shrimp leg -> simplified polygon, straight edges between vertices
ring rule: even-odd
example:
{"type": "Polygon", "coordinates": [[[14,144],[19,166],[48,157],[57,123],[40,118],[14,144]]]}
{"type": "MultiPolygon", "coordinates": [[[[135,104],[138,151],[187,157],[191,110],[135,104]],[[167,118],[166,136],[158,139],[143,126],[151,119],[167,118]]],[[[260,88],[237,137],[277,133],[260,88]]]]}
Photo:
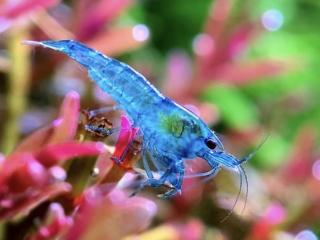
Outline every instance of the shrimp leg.
{"type": "Polygon", "coordinates": [[[120,130],[118,129],[120,128],[115,128],[107,129],[103,127],[98,127],[94,125],[90,124],[86,124],[84,127],[86,131],[93,132],[100,135],[102,137],[107,137],[120,130]]]}
{"type": "Polygon", "coordinates": [[[159,195],[160,197],[164,198],[168,198],[175,195],[176,194],[181,192],[181,188],[183,180],[184,172],[184,165],[182,160],[177,160],[179,161],[172,161],[175,163],[170,167],[169,167],[159,179],[150,178],[148,179],[143,183],[142,182],[142,187],[147,186],[155,187],[159,187],[164,185],[168,185],[165,183],[169,182],[168,183],[173,186],[171,189],[163,194],[159,195]]]}
{"type": "Polygon", "coordinates": [[[138,187],[131,195],[132,196],[136,195],[137,193],[143,189],[143,188],[148,186],[156,188],[164,185],[167,186],[171,185],[171,189],[163,194],[160,194],[159,197],[166,198],[172,197],[173,196],[178,193],[181,193],[181,188],[183,180],[184,172],[184,165],[182,160],[175,162],[172,166],[167,169],[159,179],[154,178],[150,169],[150,167],[148,170],[148,164],[146,161],[146,165],[144,165],[146,171],[147,177],[147,179],[142,182],[138,187]]]}
{"type": "Polygon", "coordinates": [[[128,153],[134,141],[134,139],[132,139],[127,145],[126,147],[119,157],[117,156],[112,156],[111,159],[112,160],[118,164],[119,165],[123,164],[124,160],[128,153]]]}
{"type": "Polygon", "coordinates": [[[177,193],[181,193],[181,189],[183,181],[184,174],[185,168],[184,170],[184,165],[182,159],[178,160],[173,161],[174,163],[171,168],[168,169],[159,180],[162,181],[162,186],[167,181],[174,187],[170,190],[161,195],[159,196],[163,198],[168,198],[173,196],[177,194],[177,193]]]}
{"type": "Polygon", "coordinates": [[[147,175],[148,178],[150,179],[154,179],[154,177],[151,170],[149,165],[148,162],[146,154],[146,153],[145,151],[142,155],[143,166],[147,175]]]}
{"type": "Polygon", "coordinates": [[[117,127],[114,128],[113,125],[107,118],[103,117],[98,117],[97,115],[108,112],[113,111],[117,109],[117,106],[111,106],[103,108],[94,110],[87,111],[89,110],[83,110],[81,111],[84,117],[84,121],[83,125],[85,130],[89,132],[93,135],[98,137],[103,138],[107,137],[116,132],[120,129],[117,127]]]}

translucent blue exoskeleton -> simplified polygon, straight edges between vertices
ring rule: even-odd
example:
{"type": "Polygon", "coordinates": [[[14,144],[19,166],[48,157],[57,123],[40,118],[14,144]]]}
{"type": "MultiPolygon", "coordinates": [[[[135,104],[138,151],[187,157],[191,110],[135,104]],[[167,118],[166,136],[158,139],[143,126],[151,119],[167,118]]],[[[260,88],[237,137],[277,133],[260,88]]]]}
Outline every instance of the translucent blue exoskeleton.
{"type": "Polygon", "coordinates": [[[164,96],[141,75],[129,66],[123,63],[102,54],[74,40],[63,40],[59,41],[44,41],[40,42],[30,41],[25,42],[26,44],[46,47],[64,53],[79,63],[87,69],[89,75],[103,91],[109,94],[117,103],[119,108],[123,109],[131,119],[135,127],[139,128],[139,134],[143,139],[143,145],[142,150],[144,154],[142,158],[147,178],[140,187],[147,186],[157,187],[165,184],[171,186],[171,189],[164,194],[164,197],[172,196],[181,191],[181,187],[185,172],[185,161],[199,157],[205,160],[211,168],[209,172],[195,174],[190,177],[209,177],[213,176],[223,167],[237,169],[240,173],[240,180],[243,173],[245,175],[241,164],[249,159],[252,155],[240,160],[224,150],[222,143],[214,132],[197,116],[172,100],[164,96]],[[149,155],[152,162],[161,177],[155,177],[150,169],[146,156],[149,155]]]}

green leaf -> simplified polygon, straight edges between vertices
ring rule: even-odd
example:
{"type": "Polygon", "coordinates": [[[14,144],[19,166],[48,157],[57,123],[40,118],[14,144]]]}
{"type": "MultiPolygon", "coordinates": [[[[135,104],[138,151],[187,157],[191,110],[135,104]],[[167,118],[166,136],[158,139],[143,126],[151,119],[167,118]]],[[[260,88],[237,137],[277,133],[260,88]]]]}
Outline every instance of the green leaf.
{"type": "Polygon", "coordinates": [[[210,87],[204,92],[203,96],[203,100],[207,101],[216,105],[219,109],[222,119],[226,124],[232,128],[238,129],[249,128],[257,124],[258,120],[258,112],[255,106],[238,88],[230,86],[220,85],[215,85],[214,87],[210,87]]]}
{"type": "Polygon", "coordinates": [[[267,140],[259,150],[256,155],[252,160],[250,160],[256,167],[263,168],[267,168],[269,169],[278,167],[283,164],[284,164],[284,159],[286,159],[289,148],[289,143],[279,135],[275,134],[271,134],[269,138],[267,140]]]}

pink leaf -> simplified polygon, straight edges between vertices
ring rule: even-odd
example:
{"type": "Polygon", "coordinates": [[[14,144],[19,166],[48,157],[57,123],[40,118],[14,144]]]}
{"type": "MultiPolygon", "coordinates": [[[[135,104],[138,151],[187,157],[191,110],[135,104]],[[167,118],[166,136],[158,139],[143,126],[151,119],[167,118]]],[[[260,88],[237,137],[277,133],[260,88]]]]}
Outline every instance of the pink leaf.
{"type": "Polygon", "coordinates": [[[276,226],[283,223],[286,217],[286,212],[282,205],[278,203],[271,203],[269,207],[267,209],[264,215],[254,223],[250,234],[248,239],[257,239],[266,240],[270,239],[271,236],[273,231],[274,231],[276,226]]]}
{"type": "Polygon", "coordinates": [[[218,0],[216,1],[215,1],[214,5],[210,14],[211,15],[206,25],[206,32],[216,40],[223,38],[222,34],[225,29],[229,17],[232,9],[232,1],[230,0],[218,0]]]}
{"type": "Polygon", "coordinates": [[[107,151],[104,153],[99,155],[99,156],[96,163],[95,167],[98,171],[98,173],[97,177],[96,182],[100,182],[109,172],[113,166],[114,164],[114,163],[111,159],[112,154],[108,151],[107,151]]]}
{"type": "Polygon", "coordinates": [[[13,19],[19,17],[39,8],[49,8],[56,5],[61,1],[58,0],[22,0],[18,1],[7,1],[8,3],[3,5],[0,9],[0,15],[9,19],[13,19]]]}
{"type": "Polygon", "coordinates": [[[73,225],[73,221],[72,217],[69,217],[65,215],[64,210],[60,204],[56,203],[52,203],[49,208],[49,212],[47,218],[47,222],[49,219],[49,223],[40,227],[40,229],[34,234],[27,239],[32,240],[40,240],[51,239],[60,236],[69,228],[73,225]]]}
{"type": "Polygon", "coordinates": [[[257,80],[262,78],[275,76],[285,72],[288,68],[288,64],[284,62],[277,60],[261,60],[257,61],[248,63],[249,62],[238,64],[230,64],[222,65],[221,67],[217,68],[215,72],[211,72],[214,74],[214,78],[222,82],[227,82],[239,85],[248,83],[249,82],[257,80]]]}
{"type": "Polygon", "coordinates": [[[98,240],[103,239],[107,240],[120,239],[130,234],[137,233],[147,228],[156,212],[156,205],[151,201],[141,197],[136,197],[128,198],[127,194],[119,190],[115,190],[105,196],[96,188],[92,188],[85,193],[84,200],[80,206],[79,211],[75,217],[75,222],[74,226],[67,235],[66,240],[73,240],[81,238],[83,240],[98,240]]]}
{"type": "Polygon", "coordinates": [[[9,189],[11,185],[15,185],[17,189],[23,186],[25,187],[32,182],[42,179],[43,181],[45,176],[45,171],[42,165],[39,163],[37,161],[32,154],[28,153],[18,153],[10,156],[6,158],[0,170],[0,192],[2,192],[9,189]],[[27,177],[27,179],[23,178],[27,177]],[[11,183],[10,181],[11,178],[11,183]]]}
{"type": "Polygon", "coordinates": [[[256,34],[255,33],[256,26],[254,24],[248,23],[242,26],[240,25],[231,36],[228,43],[228,54],[230,59],[233,59],[241,54],[244,50],[248,48],[248,45],[253,39],[256,34]]]}
{"type": "Polygon", "coordinates": [[[14,153],[24,152],[33,151],[37,151],[41,149],[45,146],[52,135],[54,131],[54,125],[49,125],[51,126],[46,126],[37,130],[30,135],[26,138],[18,145],[14,151],[14,153]]]}
{"type": "Polygon", "coordinates": [[[69,141],[73,139],[76,133],[78,122],[79,111],[80,105],[80,101],[78,93],[74,92],[69,92],[66,96],[61,107],[60,114],[59,118],[52,123],[51,125],[41,128],[33,133],[21,142],[15,150],[15,153],[21,152],[32,151],[37,151],[43,148],[46,144],[50,143],[50,144],[62,142],[69,141]]]}
{"type": "MultiPolygon", "coordinates": [[[[167,75],[164,90],[168,96],[175,97],[176,100],[178,94],[176,90],[176,89],[180,89],[179,90],[178,92],[185,92],[189,86],[191,82],[192,74],[192,70],[191,61],[188,57],[184,52],[173,52],[169,57],[168,63],[167,66],[167,75]]],[[[179,95],[178,98],[179,100],[179,95]]]]}
{"type": "Polygon", "coordinates": [[[82,15],[78,22],[78,29],[77,38],[83,41],[91,38],[97,33],[101,31],[106,24],[115,18],[133,2],[132,0],[119,0],[115,1],[111,0],[100,0],[94,5],[91,0],[88,4],[83,4],[82,15]]]}
{"type": "MultiPolygon", "coordinates": [[[[221,59],[222,54],[223,56],[226,51],[226,39],[227,31],[230,29],[226,27],[230,16],[233,4],[231,0],[216,0],[210,16],[207,21],[204,32],[205,35],[210,38],[214,45],[213,50],[208,53],[210,54],[202,55],[198,55],[196,60],[200,77],[206,75],[207,70],[211,68],[215,65],[219,63],[221,59]]],[[[202,43],[207,44],[207,40],[202,43]]]]}
{"type": "Polygon", "coordinates": [[[56,183],[48,186],[44,188],[40,191],[36,191],[31,194],[21,197],[17,199],[8,199],[7,202],[9,202],[8,207],[3,207],[2,201],[0,203],[2,206],[0,209],[0,219],[5,220],[9,219],[17,215],[24,215],[28,214],[31,210],[46,200],[51,199],[63,193],[69,192],[71,189],[71,185],[63,182],[59,182],[61,183],[56,183]]]}
{"type": "Polygon", "coordinates": [[[47,146],[47,147],[35,154],[37,159],[46,167],[50,167],[63,161],[77,157],[98,155],[102,153],[106,150],[103,143],[95,142],[85,142],[81,143],[77,142],[70,142],[68,143],[64,143],[52,145],[47,146]]]}
{"type": "Polygon", "coordinates": [[[305,126],[305,127],[301,129],[297,136],[293,145],[292,151],[290,155],[290,159],[282,171],[281,175],[286,183],[302,183],[306,181],[310,176],[312,172],[312,167],[316,146],[316,132],[314,128],[309,126],[305,126]]]}
{"type": "Polygon", "coordinates": [[[21,193],[31,188],[39,188],[44,186],[48,183],[49,175],[44,166],[39,163],[38,161],[31,159],[27,161],[13,172],[12,173],[8,178],[6,182],[6,184],[8,187],[10,192],[13,193],[21,193]]]}
{"type": "Polygon", "coordinates": [[[87,43],[89,46],[100,51],[109,56],[113,56],[118,55],[137,48],[141,46],[146,41],[140,41],[134,37],[133,32],[133,27],[118,27],[116,28],[111,28],[106,32],[98,35],[94,38],[89,40],[87,43]]]}
{"type": "Polygon", "coordinates": [[[74,92],[69,92],[66,96],[61,107],[60,114],[59,118],[52,123],[51,125],[41,128],[33,133],[25,139],[19,144],[15,150],[15,153],[22,152],[32,151],[34,152],[43,149],[45,145],[50,144],[58,143],[72,140],[76,133],[78,122],[79,111],[80,105],[79,101],[80,101],[78,93],[74,92]]]}
{"type": "Polygon", "coordinates": [[[74,91],[72,91],[67,94],[62,104],[60,111],[59,117],[55,122],[54,124],[56,125],[54,132],[51,138],[50,139],[50,144],[58,143],[72,140],[75,136],[78,124],[79,113],[80,103],[80,97],[78,93],[74,91]]]}

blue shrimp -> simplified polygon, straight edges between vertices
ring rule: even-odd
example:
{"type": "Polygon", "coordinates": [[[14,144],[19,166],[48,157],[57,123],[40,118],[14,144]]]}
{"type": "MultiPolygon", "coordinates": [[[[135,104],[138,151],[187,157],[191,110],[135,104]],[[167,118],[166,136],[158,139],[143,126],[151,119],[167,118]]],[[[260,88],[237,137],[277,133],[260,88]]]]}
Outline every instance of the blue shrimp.
{"type": "Polygon", "coordinates": [[[116,102],[119,108],[123,109],[131,119],[135,127],[139,128],[139,133],[143,138],[143,144],[142,149],[143,153],[142,160],[147,177],[141,185],[141,188],[145,186],[158,187],[163,185],[172,186],[171,189],[164,193],[162,197],[169,197],[181,192],[182,184],[185,172],[185,161],[199,157],[205,160],[211,168],[208,172],[191,175],[194,177],[210,177],[215,175],[222,167],[236,169],[240,173],[240,177],[244,172],[241,164],[253,156],[251,155],[240,160],[224,150],[222,143],[214,132],[197,116],[188,110],[172,100],[164,96],[139,73],[129,66],[123,63],[102,54],[74,40],[62,40],[60,41],[44,41],[40,42],[32,41],[26,41],[25,44],[46,47],[64,53],[79,63],[87,69],[89,75],[101,89],[110,95],[116,102]],[[150,156],[152,162],[161,177],[155,177],[149,166],[146,155],[150,156]]]}

